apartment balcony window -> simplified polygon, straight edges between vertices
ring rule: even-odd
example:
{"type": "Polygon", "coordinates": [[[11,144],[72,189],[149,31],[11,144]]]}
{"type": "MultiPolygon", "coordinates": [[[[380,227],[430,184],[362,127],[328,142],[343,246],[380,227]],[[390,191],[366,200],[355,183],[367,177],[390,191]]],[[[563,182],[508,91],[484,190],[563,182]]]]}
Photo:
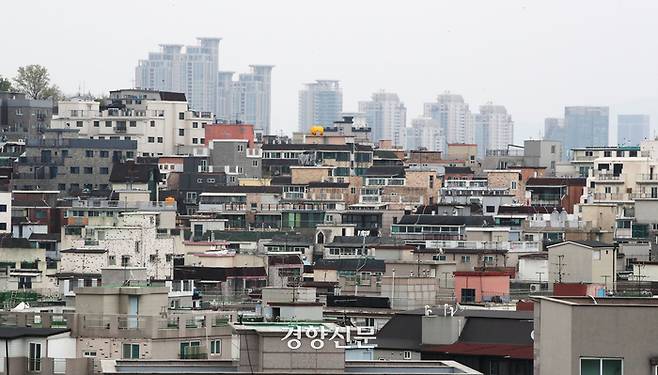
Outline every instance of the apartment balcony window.
{"type": "Polygon", "coordinates": [[[580,358],[580,375],[597,375],[618,374],[622,374],[623,368],[623,359],[613,358],[580,358]]]}

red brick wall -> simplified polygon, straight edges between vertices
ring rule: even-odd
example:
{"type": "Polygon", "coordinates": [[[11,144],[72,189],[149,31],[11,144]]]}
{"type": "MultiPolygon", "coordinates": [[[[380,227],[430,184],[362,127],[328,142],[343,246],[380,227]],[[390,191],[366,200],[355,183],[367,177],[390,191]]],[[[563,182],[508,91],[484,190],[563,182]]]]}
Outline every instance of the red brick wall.
{"type": "Polygon", "coordinates": [[[205,127],[205,138],[206,144],[210,144],[211,141],[215,139],[233,139],[248,140],[248,147],[253,147],[254,139],[254,132],[253,125],[247,124],[207,124],[205,127]]]}

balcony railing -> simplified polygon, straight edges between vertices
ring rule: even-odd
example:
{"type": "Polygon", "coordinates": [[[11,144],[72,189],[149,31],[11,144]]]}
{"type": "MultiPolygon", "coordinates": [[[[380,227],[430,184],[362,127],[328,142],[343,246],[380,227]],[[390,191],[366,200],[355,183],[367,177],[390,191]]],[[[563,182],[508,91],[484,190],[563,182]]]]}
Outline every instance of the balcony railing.
{"type": "Polygon", "coordinates": [[[629,194],[619,193],[594,193],[592,196],[594,200],[615,201],[623,201],[630,200],[629,194]]]}
{"type": "Polygon", "coordinates": [[[624,176],[620,174],[621,175],[616,175],[609,173],[599,173],[595,178],[596,180],[603,181],[622,181],[624,180],[624,176]]]}
{"type": "Polygon", "coordinates": [[[636,181],[639,182],[643,181],[654,182],[658,182],[658,173],[653,173],[655,174],[640,174],[636,175],[636,181]]]}

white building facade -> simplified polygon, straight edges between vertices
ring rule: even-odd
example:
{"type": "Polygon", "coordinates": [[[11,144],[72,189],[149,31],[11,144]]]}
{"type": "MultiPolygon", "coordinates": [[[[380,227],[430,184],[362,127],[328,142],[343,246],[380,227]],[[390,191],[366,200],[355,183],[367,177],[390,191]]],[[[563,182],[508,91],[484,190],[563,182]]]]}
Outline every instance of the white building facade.
{"type": "Polygon", "coordinates": [[[239,74],[238,80],[233,80],[234,73],[225,71],[217,72],[217,90],[216,117],[222,121],[230,123],[244,123],[254,125],[255,129],[266,134],[270,134],[271,118],[271,73],[274,66],[268,65],[250,65],[251,72],[239,74]]]}
{"type": "Polygon", "coordinates": [[[431,151],[445,151],[445,146],[446,142],[440,125],[438,121],[429,117],[412,118],[411,127],[407,129],[407,150],[424,149],[431,151]]]}
{"type": "Polygon", "coordinates": [[[135,87],[161,91],[182,92],[186,94],[191,108],[197,111],[216,112],[217,96],[218,49],[221,38],[197,38],[199,44],[186,46],[175,44],[160,44],[160,51],[149,53],[148,58],[139,61],[135,71],[135,87]]]}
{"type": "Polygon", "coordinates": [[[299,91],[298,128],[300,132],[307,133],[315,125],[319,125],[327,127],[332,126],[333,122],[341,119],[342,106],[343,96],[339,81],[335,80],[317,80],[316,82],[305,84],[305,87],[299,91]]]}
{"type": "Polygon", "coordinates": [[[188,104],[183,95],[146,90],[120,90],[111,92],[108,107],[101,109],[98,102],[78,100],[58,102],[59,114],[52,119],[51,128],[73,129],[78,130],[81,137],[96,139],[117,139],[136,140],[138,155],[146,156],[170,155],[188,152],[190,148],[205,145],[205,125],[213,122],[212,113],[188,110],[188,104]]]}
{"type": "Polygon", "coordinates": [[[406,107],[400,100],[397,94],[382,91],[373,94],[370,101],[363,101],[359,102],[359,112],[363,112],[366,117],[368,125],[372,129],[373,139],[374,143],[380,140],[390,140],[394,146],[406,147],[406,107]]]}
{"type": "Polygon", "coordinates": [[[480,107],[480,113],[475,116],[475,141],[479,156],[482,157],[486,155],[487,150],[506,150],[507,146],[513,144],[513,132],[514,124],[511,117],[504,106],[500,105],[494,105],[489,103],[480,107]]]}
{"type": "Polygon", "coordinates": [[[447,143],[474,143],[473,115],[461,95],[453,94],[449,92],[445,92],[437,96],[436,102],[429,103],[425,103],[423,117],[431,118],[439,122],[447,143]]]}

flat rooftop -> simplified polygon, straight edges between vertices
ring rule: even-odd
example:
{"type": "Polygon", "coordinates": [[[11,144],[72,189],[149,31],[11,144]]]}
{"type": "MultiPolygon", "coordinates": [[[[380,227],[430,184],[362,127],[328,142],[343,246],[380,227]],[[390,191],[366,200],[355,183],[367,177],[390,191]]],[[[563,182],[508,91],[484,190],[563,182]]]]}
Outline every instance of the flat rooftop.
{"type": "Polygon", "coordinates": [[[544,300],[552,302],[575,306],[635,306],[658,307],[658,298],[625,297],[592,297],[588,296],[582,297],[559,297],[553,296],[549,297],[539,296],[537,297],[532,297],[537,300],[544,300]]]}

